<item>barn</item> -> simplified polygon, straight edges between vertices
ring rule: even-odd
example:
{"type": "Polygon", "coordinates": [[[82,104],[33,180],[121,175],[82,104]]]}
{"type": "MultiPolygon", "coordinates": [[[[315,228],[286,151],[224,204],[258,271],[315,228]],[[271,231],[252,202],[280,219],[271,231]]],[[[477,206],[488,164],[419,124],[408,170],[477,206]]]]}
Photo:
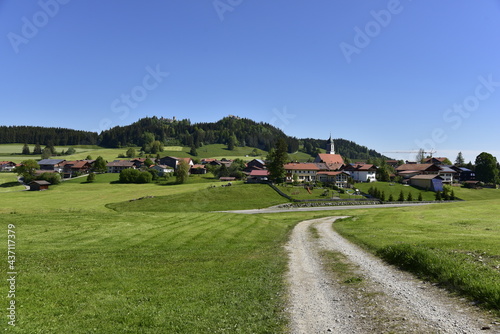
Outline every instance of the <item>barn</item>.
{"type": "Polygon", "coordinates": [[[49,185],[51,185],[52,184],[48,182],[43,180],[36,180],[38,181],[33,181],[29,184],[30,186],[30,191],[37,191],[44,190],[48,190],[49,185]]]}

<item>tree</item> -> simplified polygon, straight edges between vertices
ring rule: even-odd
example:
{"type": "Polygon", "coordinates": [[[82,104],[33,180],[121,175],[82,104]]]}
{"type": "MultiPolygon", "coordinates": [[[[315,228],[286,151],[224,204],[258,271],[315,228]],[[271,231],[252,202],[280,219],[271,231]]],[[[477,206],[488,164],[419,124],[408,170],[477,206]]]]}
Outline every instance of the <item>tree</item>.
{"type": "Polygon", "coordinates": [[[60,183],[61,181],[61,175],[58,173],[50,173],[46,172],[48,173],[44,173],[37,177],[37,180],[44,180],[52,184],[52,185],[56,185],[60,183]]]}
{"type": "Polygon", "coordinates": [[[418,201],[423,201],[423,197],[421,192],[420,192],[418,197],[418,201]]]}
{"type": "Polygon", "coordinates": [[[22,151],[22,155],[30,155],[30,150],[28,144],[24,144],[22,151]]]}
{"type": "Polygon", "coordinates": [[[145,162],[144,160],[144,165],[147,167],[149,167],[153,165],[154,165],[154,163],[150,158],[146,158],[145,162]]]}
{"type": "Polygon", "coordinates": [[[97,173],[102,173],[106,172],[106,162],[103,158],[102,156],[98,156],[94,163],[92,167],[92,170],[97,173]]]}
{"type": "Polygon", "coordinates": [[[185,160],[181,160],[177,167],[176,174],[176,182],[180,184],[182,184],[186,182],[188,178],[189,174],[189,170],[190,166],[189,165],[185,160]]]}
{"type": "Polygon", "coordinates": [[[394,200],[394,198],[392,194],[390,194],[388,200],[389,202],[393,202],[394,200]]]}
{"type": "Polygon", "coordinates": [[[411,190],[408,194],[407,199],[407,201],[411,202],[412,200],[413,202],[413,196],[411,192],[411,190]]]}
{"type": "Polygon", "coordinates": [[[133,148],[129,148],[126,152],[126,157],[133,158],[135,158],[137,154],[136,150],[133,148]]]}
{"type": "Polygon", "coordinates": [[[42,149],[40,145],[40,144],[37,143],[35,146],[34,151],[33,149],[33,154],[37,155],[41,155],[42,153],[42,149]]]}
{"type": "Polygon", "coordinates": [[[483,152],[477,156],[475,162],[475,171],[477,180],[482,181],[486,183],[497,183],[498,179],[499,171],[497,165],[497,161],[495,157],[488,153],[483,152]]]}
{"type": "Polygon", "coordinates": [[[93,160],[92,157],[93,156],[87,155],[86,160],[93,160]]]}
{"type": "Polygon", "coordinates": [[[401,190],[399,196],[398,201],[400,202],[404,202],[405,198],[404,195],[403,190],[401,190]]]}
{"type": "Polygon", "coordinates": [[[379,199],[383,202],[385,202],[386,197],[385,196],[385,191],[382,191],[380,194],[379,199]]]}
{"type": "Polygon", "coordinates": [[[49,147],[45,147],[42,152],[41,158],[43,159],[47,159],[51,157],[53,152],[51,150],[49,147]]]}
{"type": "Polygon", "coordinates": [[[437,201],[441,201],[442,199],[441,192],[439,191],[437,191],[435,195],[435,200],[437,201]]]}
{"type": "Polygon", "coordinates": [[[228,150],[234,150],[237,143],[237,140],[235,136],[233,135],[231,135],[228,140],[228,150]]]}
{"type": "Polygon", "coordinates": [[[455,160],[455,165],[459,167],[463,167],[465,164],[464,158],[463,157],[462,152],[459,152],[455,160]]]}
{"type": "Polygon", "coordinates": [[[196,156],[198,155],[197,150],[195,146],[192,146],[189,153],[191,154],[189,155],[196,156]]]}
{"type": "Polygon", "coordinates": [[[26,160],[21,162],[20,166],[16,167],[15,166],[14,172],[23,177],[24,183],[28,183],[32,181],[34,179],[35,171],[39,169],[40,168],[38,164],[35,160],[29,159],[31,160],[26,160]]]}
{"type": "Polygon", "coordinates": [[[67,155],[72,155],[76,153],[76,150],[72,147],[71,147],[64,153],[67,155]]]}
{"type": "Polygon", "coordinates": [[[287,149],[287,145],[284,139],[280,138],[275,145],[275,149],[271,151],[268,157],[269,162],[268,167],[269,175],[271,179],[276,182],[282,182],[285,177],[285,170],[284,165],[287,163],[288,159],[287,149]]]}
{"type": "Polygon", "coordinates": [[[92,172],[88,174],[87,178],[87,182],[89,182],[90,183],[95,181],[95,173],[92,172]]]}
{"type": "Polygon", "coordinates": [[[425,159],[425,152],[423,148],[420,148],[416,156],[416,162],[419,163],[423,163],[425,159]]]}

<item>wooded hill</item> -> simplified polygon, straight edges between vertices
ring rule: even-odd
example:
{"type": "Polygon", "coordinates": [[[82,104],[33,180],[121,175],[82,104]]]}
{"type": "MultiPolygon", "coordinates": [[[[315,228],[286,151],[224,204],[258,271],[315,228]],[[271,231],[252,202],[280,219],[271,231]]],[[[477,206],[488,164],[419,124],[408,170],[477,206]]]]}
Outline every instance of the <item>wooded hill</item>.
{"type": "MultiPolygon", "coordinates": [[[[279,138],[285,139],[289,154],[300,150],[314,156],[322,149],[326,149],[327,139],[299,139],[288,136],[279,129],[267,123],[259,123],[249,119],[234,117],[226,117],[216,122],[191,124],[190,119],[174,120],[155,117],[146,117],[126,126],[117,126],[99,133],[82,131],[60,128],[50,128],[27,126],[0,126],[0,144],[15,143],[30,143],[34,144],[63,146],[70,145],[98,145],[109,148],[115,148],[133,146],[141,146],[154,136],[154,140],[158,141],[167,146],[184,146],[197,148],[209,144],[225,144],[230,149],[237,146],[246,146],[258,148],[267,151],[273,147],[279,138]]],[[[336,152],[350,159],[365,159],[383,157],[378,152],[344,139],[334,139],[336,152]]]]}

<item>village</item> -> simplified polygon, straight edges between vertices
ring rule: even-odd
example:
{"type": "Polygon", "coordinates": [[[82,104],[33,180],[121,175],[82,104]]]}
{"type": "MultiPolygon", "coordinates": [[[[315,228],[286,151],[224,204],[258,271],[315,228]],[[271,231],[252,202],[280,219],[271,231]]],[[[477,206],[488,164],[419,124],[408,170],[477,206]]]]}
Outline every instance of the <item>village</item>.
{"type": "MultiPolygon", "coordinates": [[[[179,172],[179,167],[183,164],[187,165],[189,175],[213,173],[214,177],[223,182],[229,182],[239,180],[244,180],[248,183],[268,183],[272,180],[265,160],[256,158],[249,161],[225,159],[204,158],[197,160],[190,158],[180,158],[172,156],[159,157],[155,158],[136,158],[106,162],[105,167],[95,168],[96,160],[88,159],[74,161],[54,158],[38,160],[36,169],[32,171],[34,179],[29,181],[29,190],[46,190],[52,184],[46,180],[38,180],[39,176],[50,174],[59,174],[63,180],[91,174],[95,172],[118,173],[128,169],[146,171],[159,176],[174,175],[179,172]]],[[[334,142],[331,137],[327,140],[326,153],[318,153],[312,162],[287,162],[283,167],[285,174],[283,181],[287,184],[313,186],[317,184],[332,186],[339,189],[345,189],[353,187],[355,183],[367,183],[379,181],[378,176],[381,166],[371,163],[362,162],[346,163],[341,155],[336,153],[334,142]]],[[[385,173],[389,173],[383,181],[397,182],[420,189],[437,192],[443,191],[443,185],[465,185],[472,188],[481,184],[476,179],[474,171],[465,167],[450,164],[450,160],[444,157],[434,157],[430,156],[418,162],[392,160],[388,159],[383,161],[385,173]]],[[[11,161],[0,161],[0,171],[11,172],[17,171],[22,164],[17,164],[11,161]]]]}

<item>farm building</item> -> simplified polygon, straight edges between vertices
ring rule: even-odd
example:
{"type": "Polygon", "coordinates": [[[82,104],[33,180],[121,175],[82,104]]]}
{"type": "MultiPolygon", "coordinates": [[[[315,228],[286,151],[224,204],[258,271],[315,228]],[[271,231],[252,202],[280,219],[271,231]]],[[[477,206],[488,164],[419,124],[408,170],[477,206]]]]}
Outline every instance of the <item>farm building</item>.
{"type": "Polygon", "coordinates": [[[247,181],[247,183],[256,183],[267,182],[269,177],[269,173],[268,170],[260,170],[254,169],[256,170],[252,170],[248,176],[247,181]]]}
{"type": "Polygon", "coordinates": [[[319,181],[325,183],[335,184],[337,187],[342,188],[347,188],[347,185],[349,174],[345,172],[339,171],[321,171],[316,174],[317,176],[317,181],[319,181]]]}
{"type": "Polygon", "coordinates": [[[52,184],[48,182],[43,180],[36,180],[38,181],[33,181],[29,184],[30,186],[30,191],[37,191],[44,190],[48,190],[49,185],[51,185],[52,184]]]}
{"type": "Polygon", "coordinates": [[[410,180],[409,185],[417,187],[423,189],[437,192],[438,191],[443,191],[443,179],[441,176],[433,174],[427,174],[425,175],[417,175],[410,178],[410,180]]]}
{"type": "Polygon", "coordinates": [[[16,166],[17,165],[13,162],[9,161],[0,161],[0,171],[12,171],[16,166]]]}

